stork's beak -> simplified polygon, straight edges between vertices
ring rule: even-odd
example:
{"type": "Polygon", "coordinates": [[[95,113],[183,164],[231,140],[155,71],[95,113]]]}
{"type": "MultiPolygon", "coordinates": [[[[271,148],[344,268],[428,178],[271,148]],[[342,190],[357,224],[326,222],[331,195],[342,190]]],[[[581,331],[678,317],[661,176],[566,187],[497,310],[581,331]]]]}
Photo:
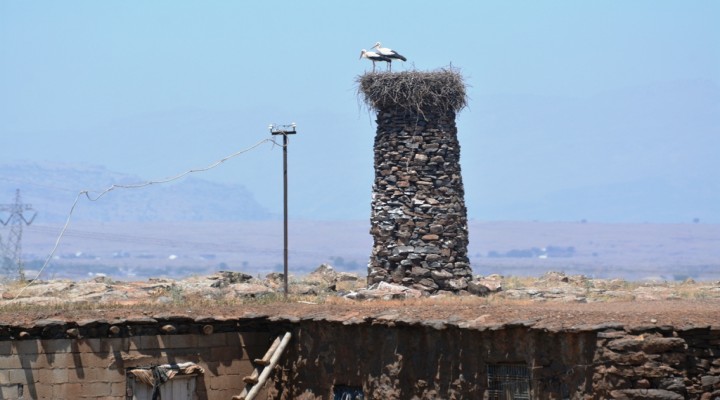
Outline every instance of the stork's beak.
{"type": "Polygon", "coordinates": [[[364,51],[361,51],[359,59],[361,59],[364,53],[364,51]]]}

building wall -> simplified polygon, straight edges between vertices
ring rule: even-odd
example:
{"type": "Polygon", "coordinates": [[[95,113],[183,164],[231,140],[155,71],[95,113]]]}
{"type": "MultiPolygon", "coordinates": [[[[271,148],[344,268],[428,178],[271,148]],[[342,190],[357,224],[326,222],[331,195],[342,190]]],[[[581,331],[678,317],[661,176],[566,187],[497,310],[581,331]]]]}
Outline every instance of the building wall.
{"type": "Polygon", "coordinates": [[[296,333],[284,359],[283,373],[276,375],[276,386],[271,398],[282,399],[330,399],[337,385],[361,388],[368,399],[481,399],[490,397],[488,389],[488,365],[521,365],[526,367],[535,398],[582,398],[583,394],[592,392],[592,361],[595,350],[595,333],[551,333],[519,327],[496,330],[471,330],[448,327],[440,329],[424,326],[355,325],[303,323],[296,333]]]}
{"type": "Polygon", "coordinates": [[[170,363],[193,362],[204,368],[205,374],[197,377],[197,399],[227,399],[240,393],[246,385],[241,379],[253,372],[252,359],[262,357],[269,345],[269,334],[261,332],[226,332],[207,335],[197,334],[156,335],[110,338],[0,340],[0,398],[5,399],[126,399],[127,382],[126,369],[170,363]]]}
{"type": "Polygon", "coordinates": [[[515,325],[474,330],[444,325],[439,330],[427,325],[402,323],[346,325],[339,323],[323,323],[303,322],[296,330],[293,341],[283,358],[283,368],[278,370],[270,397],[276,399],[301,399],[308,400],[331,399],[336,386],[360,389],[368,399],[491,399],[503,397],[490,390],[489,377],[491,368],[508,366],[525,368],[528,397],[517,396],[512,398],[597,400],[612,399],[690,399],[711,400],[720,399],[720,326],[680,328],[651,326],[625,329],[621,326],[601,326],[596,329],[581,328],[553,331],[515,325]]]}
{"type": "MultiPolygon", "coordinates": [[[[0,332],[13,335],[0,337],[0,399],[126,399],[127,380],[126,370],[167,363],[193,361],[205,369],[204,375],[198,376],[196,399],[229,399],[244,389],[243,377],[252,373],[252,360],[264,356],[274,335],[267,332],[292,331],[293,336],[259,399],[331,399],[338,388],[363,392],[368,399],[500,398],[490,390],[492,370],[504,367],[524,369],[515,378],[524,378],[531,399],[637,399],[644,398],[713,400],[720,397],[720,326],[688,327],[656,326],[625,327],[614,323],[552,330],[533,327],[533,321],[518,321],[511,324],[462,328],[468,322],[430,321],[402,321],[390,316],[381,319],[331,322],[310,316],[292,323],[281,318],[276,321],[254,321],[255,332],[217,332],[236,325],[221,321],[212,334],[197,333],[192,325],[176,325],[193,333],[108,337],[104,327],[97,324],[80,330],[105,334],[86,339],[49,338],[66,331],[67,325],[57,325],[57,329],[35,326],[26,339],[17,339],[25,328],[0,326],[0,332]]],[[[166,325],[132,325],[133,330],[159,331],[166,325]]]]}

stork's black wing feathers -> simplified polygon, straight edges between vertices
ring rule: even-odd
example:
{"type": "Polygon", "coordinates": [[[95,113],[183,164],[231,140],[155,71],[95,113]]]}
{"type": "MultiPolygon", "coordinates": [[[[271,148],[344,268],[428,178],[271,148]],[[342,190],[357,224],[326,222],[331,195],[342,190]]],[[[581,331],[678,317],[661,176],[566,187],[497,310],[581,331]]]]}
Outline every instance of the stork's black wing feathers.
{"type": "Polygon", "coordinates": [[[377,56],[370,56],[369,58],[375,61],[381,61],[388,62],[392,62],[392,61],[391,57],[380,54],[377,54],[377,56]]]}
{"type": "Polygon", "coordinates": [[[391,58],[399,59],[403,61],[407,61],[406,57],[405,57],[398,53],[394,51],[393,50],[391,55],[388,56],[391,58]]]}

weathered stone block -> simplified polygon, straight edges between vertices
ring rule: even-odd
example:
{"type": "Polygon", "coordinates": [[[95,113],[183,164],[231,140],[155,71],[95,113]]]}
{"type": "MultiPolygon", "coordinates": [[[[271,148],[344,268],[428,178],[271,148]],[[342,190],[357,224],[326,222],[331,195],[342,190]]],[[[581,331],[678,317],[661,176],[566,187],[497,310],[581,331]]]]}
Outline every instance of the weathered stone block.
{"type": "Polygon", "coordinates": [[[657,354],[672,351],[684,351],[687,345],[685,340],[681,338],[669,337],[668,338],[662,337],[652,337],[645,340],[641,343],[642,350],[648,353],[657,354]]]}
{"type": "Polygon", "coordinates": [[[452,273],[446,270],[432,270],[431,273],[431,277],[436,281],[443,281],[449,279],[453,277],[452,273]]]}

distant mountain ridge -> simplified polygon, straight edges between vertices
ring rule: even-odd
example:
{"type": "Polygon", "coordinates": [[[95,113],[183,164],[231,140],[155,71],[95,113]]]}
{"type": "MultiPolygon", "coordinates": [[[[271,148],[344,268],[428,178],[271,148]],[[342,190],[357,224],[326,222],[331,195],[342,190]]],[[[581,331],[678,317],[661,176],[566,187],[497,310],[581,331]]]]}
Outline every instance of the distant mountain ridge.
{"type": "MultiPolygon", "coordinates": [[[[277,217],[257,202],[252,193],[240,184],[231,185],[212,182],[195,177],[189,176],[168,183],[154,184],[141,188],[116,188],[106,193],[95,202],[82,195],[73,214],[73,220],[107,222],[206,221],[269,220],[277,217]]],[[[88,190],[90,198],[94,199],[113,185],[135,185],[149,181],[137,176],[111,171],[101,166],[82,164],[65,164],[45,162],[16,162],[0,164],[0,204],[13,204],[16,190],[20,190],[22,203],[31,205],[38,214],[36,221],[41,223],[65,221],[78,193],[88,190]]]]}

